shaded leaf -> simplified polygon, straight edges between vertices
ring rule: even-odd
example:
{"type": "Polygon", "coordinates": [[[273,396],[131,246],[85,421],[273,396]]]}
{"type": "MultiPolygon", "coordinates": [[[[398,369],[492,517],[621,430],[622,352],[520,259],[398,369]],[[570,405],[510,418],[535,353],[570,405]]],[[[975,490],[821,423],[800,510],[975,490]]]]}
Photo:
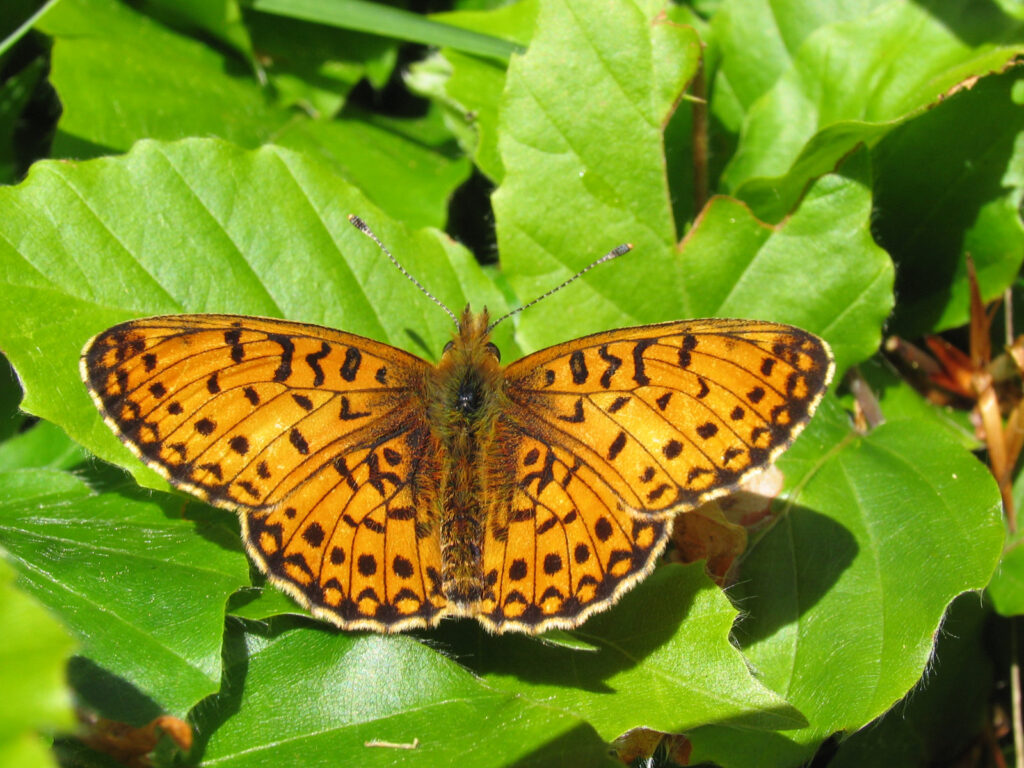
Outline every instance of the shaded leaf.
{"type": "Polygon", "coordinates": [[[220,679],[220,649],[225,601],[231,593],[248,582],[248,571],[235,533],[221,524],[198,524],[188,519],[189,511],[182,499],[163,494],[143,499],[113,494],[94,495],[74,477],[51,469],[0,473],[0,544],[19,573],[21,586],[63,620],[80,644],[83,655],[72,664],[70,674],[84,701],[108,716],[140,724],[164,711],[182,715],[200,699],[216,690],[220,679]]]}
{"type": "Polygon", "coordinates": [[[897,125],[934,103],[966,79],[1000,70],[1024,49],[1024,25],[1003,15],[994,4],[960,0],[922,3],[891,2],[878,7],[873,13],[818,28],[803,40],[790,67],[750,109],[745,118],[740,143],[723,175],[723,183],[767,220],[778,221],[791,209],[810,180],[828,171],[861,141],[871,147],[897,125]]]}
{"type": "Polygon", "coordinates": [[[0,625],[5,629],[0,635],[0,688],[5,693],[0,700],[0,765],[30,768],[56,765],[41,734],[73,727],[70,691],[65,683],[65,666],[75,644],[67,632],[40,604],[15,586],[13,569],[4,561],[6,555],[0,548],[0,625]]]}
{"type": "Polygon", "coordinates": [[[360,765],[443,765],[455,762],[476,766],[583,764],[611,766],[604,743],[577,718],[549,706],[489,688],[453,662],[443,658],[409,636],[386,636],[339,632],[277,620],[269,629],[244,631],[232,622],[226,635],[224,688],[218,695],[203,703],[194,714],[198,732],[210,739],[198,749],[205,764],[233,766],[306,763],[313,754],[356,757],[360,765]]]}
{"type": "Polygon", "coordinates": [[[1024,257],[1024,230],[1019,211],[1024,192],[1024,103],[1012,94],[1024,84],[1024,78],[1018,70],[985,79],[955,95],[925,115],[894,130],[872,152],[877,174],[876,204],[880,213],[873,225],[879,241],[891,253],[897,265],[897,291],[901,299],[894,316],[891,331],[911,338],[968,323],[969,304],[966,254],[974,260],[983,299],[995,299],[1015,280],[1024,257]]]}
{"type": "Polygon", "coordinates": [[[931,657],[933,640],[950,601],[960,593],[985,587],[998,561],[1003,535],[998,489],[987,470],[942,429],[923,422],[883,425],[864,437],[848,431],[845,417],[826,400],[821,412],[779,464],[795,492],[790,496],[788,513],[749,551],[731,595],[749,612],[736,631],[741,646],[765,684],[798,707],[810,723],[809,729],[766,737],[737,739],[732,729],[706,728],[690,733],[696,759],[712,759],[724,765],[792,765],[803,760],[822,738],[838,730],[856,729],[886,711],[916,683],[931,657]]]}
{"type": "Polygon", "coordinates": [[[64,106],[53,148],[54,155],[79,158],[126,151],[137,141],[147,138],[172,140],[190,136],[219,137],[250,148],[273,142],[297,147],[363,187],[384,208],[413,225],[441,227],[446,219],[448,196],[469,173],[468,161],[451,158],[441,142],[426,147],[421,137],[349,123],[336,124],[312,119],[308,114],[273,105],[252,74],[229,57],[182,34],[176,33],[114,0],[66,0],[46,16],[40,27],[54,38],[51,79],[64,106]],[[103,99],[93,98],[98,91],[109,95],[103,99]]]}

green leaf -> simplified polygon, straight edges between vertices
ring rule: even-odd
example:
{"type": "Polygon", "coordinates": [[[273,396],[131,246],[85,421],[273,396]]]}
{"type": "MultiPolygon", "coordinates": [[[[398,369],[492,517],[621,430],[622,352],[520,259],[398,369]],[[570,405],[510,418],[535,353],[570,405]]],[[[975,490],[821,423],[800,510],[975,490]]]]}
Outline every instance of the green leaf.
{"type": "Polygon", "coordinates": [[[6,291],[19,299],[0,306],[0,344],[22,377],[27,392],[22,408],[56,423],[93,452],[129,469],[149,486],[166,489],[165,481],[139,464],[102,423],[78,376],[78,355],[90,337],[119,321],[153,314],[205,311],[284,317],[333,326],[387,340],[426,356],[435,356],[450,336],[450,320],[395,271],[372,243],[349,224],[345,215],[356,212],[370,222],[412,273],[428,277],[432,291],[451,306],[462,307],[469,299],[501,308],[501,298],[464,250],[428,231],[414,234],[390,223],[357,191],[305,156],[269,146],[251,154],[223,142],[195,140],[172,144],[141,142],[125,157],[76,163],[39,163],[19,188],[0,188],[0,203],[9,213],[0,224],[0,271],[9,276],[6,291]],[[273,215],[267,216],[265,189],[275,189],[273,215]],[[46,212],[60,209],[59,222],[46,212]]]}
{"type": "Polygon", "coordinates": [[[238,0],[142,0],[141,5],[150,15],[178,26],[195,28],[234,48],[248,60],[253,59],[253,44],[248,30],[243,20],[238,0]]]}
{"type": "Polygon", "coordinates": [[[229,624],[225,648],[225,686],[217,696],[202,704],[194,715],[199,735],[210,739],[197,749],[205,764],[223,766],[263,764],[291,765],[305,763],[311,755],[358,755],[360,765],[446,765],[456,763],[477,766],[584,764],[611,765],[604,744],[581,720],[547,705],[489,688],[465,670],[410,637],[341,633],[278,620],[268,630],[243,632],[238,624],[229,624]]]}
{"type": "Polygon", "coordinates": [[[875,233],[897,263],[897,292],[901,299],[894,317],[892,331],[911,338],[968,323],[969,317],[969,288],[965,257],[973,258],[983,298],[992,301],[1013,283],[1024,259],[1024,227],[1019,214],[1024,193],[1024,102],[1019,95],[1024,78],[1016,69],[1001,76],[985,78],[972,87],[953,96],[931,111],[889,133],[872,154],[877,172],[876,198],[879,214],[874,223],[875,233]]]}
{"type": "MultiPolygon", "coordinates": [[[[743,657],[730,642],[730,630],[738,612],[705,574],[702,562],[685,567],[663,566],[630,593],[611,611],[599,615],[571,633],[595,650],[581,653],[578,649],[541,645],[530,637],[486,638],[477,641],[474,655],[466,661],[488,684],[581,716],[609,742],[618,735],[638,725],[676,734],[709,722],[727,722],[743,728],[788,730],[807,725],[799,712],[752,677],[743,657]]],[[[457,658],[464,658],[461,646],[453,646],[457,658]]]]}
{"type": "MultiPolygon", "coordinates": [[[[715,90],[728,92],[744,113],[789,69],[801,44],[807,36],[822,26],[864,15],[881,4],[880,0],[866,0],[856,3],[825,3],[808,0],[789,3],[783,7],[766,0],[725,0],[711,17],[711,33],[709,43],[714,46],[720,62],[715,72],[715,90]]],[[[729,126],[731,130],[738,130],[739,124],[729,126]]]]}
{"type": "Polygon", "coordinates": [[[951,756],[963,754],[980,735],[989,715],[989,696],[993,679],[993,663],[987,652],[985,633],[986,612],[976,594],[964,594],[953,602],[938,634],[933,660],[922,679],[905,703],[893,708],[874,724],[849,736],[829,763],[829,768],[854,768],[867,765],[884,765],[890,768],[915,768],[919,766],[940,764],[951,756]]]}
{"type": "Polygon", "coordinates": [[[778,221],[791,209],[810,180],[830,171],[858,142],[873,146],[898,124],[923,111],[968,78],[999,70],[1024,50],[1024,25],[1003,15],[994,5],[959,0],[924,3],[889,2],[867,15],[817,28],[800,43],[792,64],[765,94],[754,103],[745,117],[739,146],[723,175],[723,183],[765,220],[778,221]]]}
{"type": "Polygon", "coordinates": [[[756,220],[745,206],[725,197],[712,200],[683,242],[678,245],[668,192],[661,132],[697,60],[654,55],[677,45],[691,55],[692,30],[662,23],[648,24],[637,10],[620,9],[621,18],[601,19],[601,32],[586,28],[590,14],[554,3],[541,10],[537,36],[527,55],[513,62],[502,107],[502,148],[505,178],[494,198],[500,249],[513,286],[524,300],[545,292],[621,241],[636,244],[628,265],[602,267],[573,288],[546,300],[521,318],[520,335],[531,349],[564,340],[566,317],[578,333],[623,325],[705,316],[756,317],[790,322],[821,334],[832,343],[840,369],[871,355],[879,344],[881,326],[892,307],[892,265],[870,236],[870,182],[865,153],[852,156],[840,175],[823,178],[808,194],[798,212],[774,229],[756,220]],[[590,85],[570,94],[547,74],[562,55],[580,62],[576,74],[590,85]],[[605,51],[594,43],[606,25],[617,32],[605,51]],[[619,83],[624,77],[641,91],[631,96],[619,83]],[[593,140],[606,134],[618,137],[614,144],[593,140]],[[590,92],[607,94],[600,103],[586,97],[590,92]],[[551,214],[572,201],[565,216],[551,214]]]}
{"type": "Polygon", "coordinates": [[[173,139],[188,136],[217,136],[252,148],[268,140],[292,118],[290,111],[268,107],[261,89],[234,60],[197,41],[170,30],[116,0],[63,0],[37,25],[54,39],[50,77],[60,96],[63,110],[53,148],[55,156],[88,157],[125,150],[141,138],[173,139]]]}
{"type": "Polygon", "coordinates": [[[41,421],[11,439],[0,443],[0,472],[9,470],[33,467],[45,467],[53,469],[70,469],[82,463],[87,458],[87,454],[81,446],[74,442],[56,425],[46,421],[41,421]]]}
{"type": "MultiPolygon", "coordinates": [[[[506,66],[492,59],[476,57],[454,49],[446,49],[412,67],[407,82],[412,89],[439,102],[447,109],[448,123],[464,150],[473,157],[477,167],[495,183],[501,180],[503,172],[498,146],[498,109],[505,83],[506,66]]],[[[528,44],[534,30],[539,4],[534,0],[522,1],[483,12],[467,11],[439,14],[434,17],[452,25],[514,40],[524,46],[528,44]]]]}
{"type": "Polygon", "coordinates": [[[731,596],[749,612],[736,631],[742,648],[766,685],[790,701],[810,722],[808,729],[761,738],[738,738],[734,729],[715,727],[689,733],[695,745],[694,760],[710,759],[725,765],[792,765],[801,761],[823,737],[839,730],[855,730],[889,709],[914,685],[928,664],[935,634],[950,601],[962,592],[985,587],[999,559],[1003,536],[999,493],[988,470],[942,429],[926,423],[885,424],[866,436],[850,432],[845,417],[827,399],[809,429],[779,463],[791,488],[787,513],[748,553],[731,596]]]}
{"type": "MultiPolygon", "coordinates": [[[[667,187],[662,132],[686,83],[696,72],[700,45],[692,29],[678,27],[632,3],[620,3],[597,15],[587,3],[552,2],[541,6],[530,52],[511,63],[501,107],[499,146],[505,174],[493,200],[500,251],[512,285],[523,299],[532,299],[620,243],[633,242],[637,252],[628,259],[663,275],[659,281],[643,285],[646,302],[658,307],[674,300],[677,284],[665,277],[677,239],[667,187]],[[573,62],[573,88],[565,89],[562,79],[550,75],[567,61],[573,62]]],[[[521,331],[532,347],[551,341],[569,317],[577,331],[607,328],[612,317],[621,325],[622,312],[610,305],[625,300],[621,276],[608,266],[571,292],[568,309],[561,295],[543,303],[522,318],[521,331]],[[595,296],[599,291],[612,298],[595,296]]]]}
{"type": "Polygon", "coordinates": [[[494,182],[500,181],[503,171],[497,145],[498,106],[505,81],[506,69],[492,61],[469,56],[452,49],[432,56],[414,65],[407,80],[410,87],[419,94],[434,99],[445,111],[446,124],[457,138],[463,151],[472,156],[478,168],[494,182]]]}
{"type": "Polygon", "coordinates": [[[190,136],[219,137],[250,148],[271,142],[300,149],[366,190],[378,205],[414,226],[444,226],[450,193],[470,172],[466,158],[453,158],[448,137],[427,143],[420,134],[423,123],[413,122],[403,133],[401,120],[380,126],[316,120],[305,114],[270,104],[268,94],[230,58],[197,41],[171,31],[115,0],[65,0],[41,22],[42,29],[54,37],[51,79],[64,105],[53,150],[56,156],[83,158],[128,150],[135,142],[147,138],[172,140],[190,136]]]}
{"type": "Polygon", "coordinates": [[[996,611],[1000,614],[1008,617],[1024,615],[1024,545],[1024,535],[1018,533],[1010,535],[997,570],[988,586],[987,593],[996,611]]]}
{"type": "Polygon", "coordinates": [[[363,77],[369,77],[378,89],[385,85],[397,59],[398,44],[391,40],[275,15],[250,12],[247,19],[256,47],[260,52],[260,67],[273,84],[278,103],[284,106],[298,106],[317,118],[331,117],[338,113],[350,92],[363,77]]]}
{"type": "Polygon", "coordinates": [[[36,601],[17,588],[13,582],[14,572],[4,559],[5,554],[0,548],[0,624],[4,629],[0,636],[0,688],[4,693],[0,700],[0,765],[39,768],[56,765],[40,732],[70,729],[74,723],[70,692],[65,681],[65,666],[75,644],[64,628],[36,601]]]}
{"type": "Polygon", "coordinates": [[[74,477],[51,469],[0,473],[0,545],[20,574],[19,584],[64,621],[81,646],[83,655],[69,671],[81,698],[106,716],[141,724],[164,711],[183,716],[197,701],[217,690],[220,678],[220,650],[226,598],[248,582],[248,570],[235,532],[221,523],[194,523],[190,507],[178,497],[148,494],[144,499],[118,494],[94,494],[74,477]]]}

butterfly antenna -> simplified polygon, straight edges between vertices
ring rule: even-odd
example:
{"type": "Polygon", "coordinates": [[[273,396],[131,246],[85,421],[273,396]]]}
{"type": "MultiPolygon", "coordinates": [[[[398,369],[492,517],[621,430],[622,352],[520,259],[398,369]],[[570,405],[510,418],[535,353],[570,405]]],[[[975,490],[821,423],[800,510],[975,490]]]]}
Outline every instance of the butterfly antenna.
{"type": "Polygon", "coordinates": [[[518,313],[534,305],[570,284],[592,269],[627,253],[634,248],[632,244],[626,243],[618,246],[610,251],[557,286],[551,289],[527,303],[505,314],[490,324],[487,329],[488,333],[501,322],[518,313]]]}
{"type": "Polygon", "coordinates": [[[430,299],[444,310],[453,320],[458,328],[460,322],[450,308],[428,290],[413,276],[404,268],[362,219],[355,215],[349,213],[348,218],[350,223],[373,241],[387,256],[397,269],[430,299]]]}

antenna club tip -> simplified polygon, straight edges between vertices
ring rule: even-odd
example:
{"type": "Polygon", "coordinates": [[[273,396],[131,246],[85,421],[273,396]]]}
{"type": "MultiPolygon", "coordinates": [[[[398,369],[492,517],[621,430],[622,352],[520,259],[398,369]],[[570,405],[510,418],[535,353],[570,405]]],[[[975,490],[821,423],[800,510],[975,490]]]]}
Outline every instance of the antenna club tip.
{"type": "Polygon", "coordinates": [[[367,226],[363,220],[354,214],[348,214],[347,217],[350,223],[358,229],[364,232],[367,230],[367,226]]]}

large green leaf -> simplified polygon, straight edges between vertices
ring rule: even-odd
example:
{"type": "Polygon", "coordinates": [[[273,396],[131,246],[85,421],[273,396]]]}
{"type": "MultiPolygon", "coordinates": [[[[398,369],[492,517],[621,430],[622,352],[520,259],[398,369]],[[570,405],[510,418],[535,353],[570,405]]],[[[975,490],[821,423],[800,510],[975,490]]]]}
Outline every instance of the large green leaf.
{"type": "Polygon", "coordinates": [[[0,545],[20,574],[19,584],[63,620],[80,643],[83,657],[72,664],[71,675],[82,699],[108,716],[140,725],[165,710],[182,717],[196,702],[219,688],[224,607],[229,594],[248,583],[248,572],[236,534],[221,522],[197,523],[182,498],[162,494],[144,499],[120,494],[94,494],[76,478],[53,469],[0,473],[0,545]]]}
{"type": "Polygon", "coordinates": [[[994,4],[966,0],[911,3],[896,0],[877,7],[872,13],[819,27],[800,43],[793,60],[770,89],[752,105],[744,120],[740,143],[723,176],[723,183],[751,205],[762,218],[777,221],[790,211],[810,180],[828,171],[861,141],[872,147],[895,126],[934,103],[965,80],[999,70],[1024,50],[1024,25],[1002,13],[994,4]]]}
{"type": "MultiPolygon", "coordinates": [[[[498,143],[505,174],[493,198],[499,248],[515,289],[526,299],[539,294],[621,242],[634,242],[637,252],[631,259],[644,261],[644,268],[664,273],[660,280],[642,286],[650,303],[657,306],[676,293],[677,283],[664,275],[677,240],[666,180],[662,130],[698,63],[699,43],[692,29],[676,26],[657,13],[659,8],[621,2],[597,14],[589,4],[554,1],[541,5],[530,50],[511,64],[500,108],[498,143]],[[569,61],[574,88],[565,88],[562,78],[551,75],[562,70],[569,61]],[[565,215],[552,215],[564,206],[565,215]]],[[[590,331],[606,326],[613,315],[622,315],[611,306],[622,293],[622,279],[607,267],[588,281],[589,291],[573,290],[569,311],[559,296],[524,317],[522,331],[532,344],[548,343],[570,311],[574,326],[590,331]],[[593,296],[604,287],[612,301],[593,296]]]]}
{"type": "Polygon", "coordinates": [[[46,609],[12,584],[14,573],[4,559],[5,554],[0,547],[0,625],[4,628],[0,636],[0,687],[4,692],[0,705],[0,765],[23,768],[47,768],[55,764],[40,733],[71,728],[73,723],[70,692],[65,683],[65,667],[74,643],[67,633],[46,609]]]}
{"type": "Polygon", "coordinates": [[[849,431],[845,417],[827,402],[824,411],[779,463],[793,487],[787,515],[749,552],[732,595],[748,612],[736,632],[741,646],[767,686],[784,696],[806,716],[811,726],[801,731],[740,740],[733,729],[714,727],[691,733],[697,756],[727,765],[796,765],[830,732],[858,728],[886,711],[913,686],[928,665],[934,638],[950,600],[964,591],[982,589],[990,579],[1001,552],[1003,533],[998,490],[989,472],[944,429],[924,422],[884,425],[866,436],[849,431]]]}
{"type": "MultiPolygon", "coordinates": [[[[54,38],[51,79],[64,105],[54,144],[54,155],[81,158],[127,150],[137,141],[147,138],[170,140],[191,136],[220,137],[250,148],[271,142],[300,149],[363,188],[376,204],[412,225],[442,227],[447,217],[448,197],[469,172],[468,160],[451,156],[448,137],[428,144],[415,123],[412,135],[354,121],[334,122],[313,119],[309,114],[271,104],[271,96],[236,60],[187,36],[172,31],[114,0],[65,0],[46,16],[40,27],[54,38]]],[[[293,83],[290,93],[296,98],[315,98],[315,84],[305,81],[308,91],[293,83]]]]}
{"type": "Polygon", "coordinates": [[[220,693],[199,707],[194,716],[202,740],[196,751],[203,765],[222,766],[337,764],[340,757],[358,756],[359,765],[465,765],[477,766],[586,764],[611,765],[603,742],[582,721],[550,705],[491,689],[461,667],[412,638],[334,632],[329,629],[279,620],[260,630],[230,623],[225,640],[225,683],[220,693]]]}
{"type": "Polygon", "coordinates": [[[167,487],[155,474],[141,467],[101,422],[77,375],[77,357],[88,338],[118,321],[147,315],[192,311],[215,311],[276,316],[324,324],[390,340],[424,356],[435,356],[447,339],[451,322],[386,263],[385,257],[345,219],[355,211],[372,223],[414,274],[430,275],[430,288],[451,306],[462,307],[469,299],[500,308],[500,299],[464,251],[428,232],[413,234],[384,220],[362,194],[302,155],[269,146],[252,154],[221,142],[195,140],[171,145],[143,142],[122,159],[102,159],[81,164],[39,163],[21,187],[0,189],[0,204],[9,212],[0,226],[0,266],[10,295],[19,299],[0,306],[0,346],[20,373],[27,392],[22,408],[60,424],[70,435],[101,456],[121,463],[156,487],[167,487]],[[275,189],[271,215],[265,189],[275,189]]]}

